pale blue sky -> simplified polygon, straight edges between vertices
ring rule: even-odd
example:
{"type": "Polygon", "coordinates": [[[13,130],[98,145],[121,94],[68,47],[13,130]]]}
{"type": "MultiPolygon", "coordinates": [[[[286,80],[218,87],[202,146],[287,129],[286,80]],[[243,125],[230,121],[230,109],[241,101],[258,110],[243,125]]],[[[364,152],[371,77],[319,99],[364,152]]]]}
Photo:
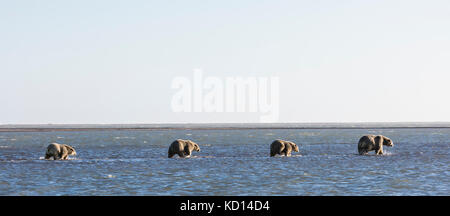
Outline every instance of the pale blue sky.
{"type": "Polygon", "coordinates": [[[170,106],[171,98],[176,91],[170,88],[172,79],[177,76],[193,77],[193,68],[202,68],[206,76],[278,76],[280,80],[280,122],[450,121],[450,74],[450,1],[366,1],[202,1],[1,1],[0,6],[0,124],[47,123],[160,123],[183,122],[258,122],[258,115],[245,113],[173,113],[170,106]]]}

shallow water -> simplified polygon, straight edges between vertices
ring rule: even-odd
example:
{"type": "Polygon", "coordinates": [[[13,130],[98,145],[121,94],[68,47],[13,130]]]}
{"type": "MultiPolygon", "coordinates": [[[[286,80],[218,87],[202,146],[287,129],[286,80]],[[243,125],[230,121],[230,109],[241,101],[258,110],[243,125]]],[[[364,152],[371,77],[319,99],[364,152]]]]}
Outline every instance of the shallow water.
{"type": "Polygon", "coordinates": [[[450,128],[420,129],[408,128],[372,129],[285,129],[199,130],[163,130],[115,131],[27,132],[0,132],[0,195],[450,195],[450,150],[450,128]],[[361,156],[357,154],[357,142],[363,134],[383,134],[394,141],[394,147],[385,147],[386,154],[382,156],[361,156]],[[200,146],[202,152],[194,152],[191,158],[183,159],[179,158],[167,159],[167,149],[171,142],[178,138],[195,140],[200,146]],[[78,154],[67,161],[55,161],[43,159],[47,145],[52,142],[64,143],[74,146],[78,154]],[[300,151],[291,157],[269,157],[269,148],[271,141],[279,138],[293,141],[299,145],[300,151]]]}

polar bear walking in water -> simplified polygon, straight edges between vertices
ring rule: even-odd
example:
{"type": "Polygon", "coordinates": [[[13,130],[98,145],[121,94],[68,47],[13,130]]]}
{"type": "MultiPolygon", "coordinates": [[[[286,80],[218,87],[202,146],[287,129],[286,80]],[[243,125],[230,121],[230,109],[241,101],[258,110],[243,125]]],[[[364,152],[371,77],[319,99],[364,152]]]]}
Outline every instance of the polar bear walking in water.
{"type": "Polygon", "coordinates": [[[382,135],[366,135],[362,137],[361,137],[358,144],[358,151],[360,155],[368,154],[369,151],[375,151],[376,156],[377,155],[382,155],[383,153],[383,145],[390,146],[388,147],[393,147],[394,145],[391,139],[388,138],[382,135]]]}
{"type": "Polygon", "coordinates": [[[68,156],[71,155],[76,155],[76,152],[74,148],[70,146],[65,144],[51,143],[47,148],[45,159],[49,159],[53,157],[54,160],[67,160],[68,156]]]}
{"type": "Polygon", "coordinates": [[[168,158],[172,158],[175,154],[178,154],[180,158],[189,157],[191,156],[192,151],[196,150],[194,151],[200,152],[200,149],[198,144],[190,140],[188,140],[176,139],[170,146],[168,152],[168,158]]]}
{"type": "Polygon", "coordinates": [[[291,156],[291,152],[293,151],[295,152],[299,152],[299,150],[298,146],[294,143],[290,141],[278,140],[274,140],[276,141],[273,141],[270,147],[270,157],[273,157],[278,154],[287,156],[291,156]]]}

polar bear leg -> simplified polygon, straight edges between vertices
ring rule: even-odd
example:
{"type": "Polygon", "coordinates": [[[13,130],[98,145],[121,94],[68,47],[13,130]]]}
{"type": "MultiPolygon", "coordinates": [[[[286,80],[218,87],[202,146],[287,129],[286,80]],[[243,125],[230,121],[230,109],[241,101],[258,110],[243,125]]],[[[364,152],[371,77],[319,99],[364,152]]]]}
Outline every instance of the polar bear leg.
{"type": "Polygon", "coordinates": [[[179,152],[177,153],[180,158],[184,158],[185,156],[183,152],[179,152]]]}
{"type": "Polygon", "coordinates": [[[376,155],[382,155],[383,153],[383,148],[381,147],[377,150],[376,151],[376,155]]]}

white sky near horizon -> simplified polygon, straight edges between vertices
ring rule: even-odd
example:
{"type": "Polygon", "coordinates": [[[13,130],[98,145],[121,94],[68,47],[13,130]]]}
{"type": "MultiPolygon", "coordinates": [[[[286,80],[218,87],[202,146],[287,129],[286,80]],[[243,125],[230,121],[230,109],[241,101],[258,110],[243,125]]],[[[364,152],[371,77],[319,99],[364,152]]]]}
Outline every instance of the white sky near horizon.
{"type": "Polygon", "coordinates": [[[31,1],[0,1],[0,124],[36,124],[141,123],[258,122],[260,115],[253,113],[174,113],[171,109],[171,98],[177,91],[171,88],[171,81],[178,76],[193,78],[193,69],[201,68],[205,76],[224,77],[236,76],[247,77],[280,77],[279,122],[399,122],[450,121],[450,27],[450,1],[400,1],[396,0],[362,1],[260,1],[235,0],[225,1],[31,1]]]}

